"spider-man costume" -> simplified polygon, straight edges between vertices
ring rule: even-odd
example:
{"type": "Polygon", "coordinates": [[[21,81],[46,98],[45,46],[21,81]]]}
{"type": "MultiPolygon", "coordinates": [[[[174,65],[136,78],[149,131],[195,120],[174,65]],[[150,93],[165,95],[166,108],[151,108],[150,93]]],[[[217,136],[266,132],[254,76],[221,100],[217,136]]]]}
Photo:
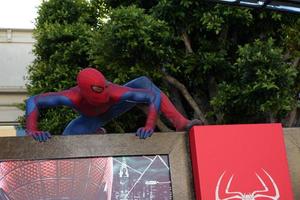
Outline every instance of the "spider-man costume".
{"type": "Polygon", "coordinates": [[[71,107],[81,115],[70,122],[63,132],[63,135],[68,135],[85,134],[101,132],[105,132],[104,125],[112,119],[131,109],[138,103],[146,103],[149,107],[148,114],[145,126],[138,129],[136,135],[144,139],[151,136],[154,130],[157,117],[160,110],[171,121],[178,131],[186,130],[197,124],[201,124],[200,120],[189,120],[182,116],[176,109],[165,94],[146,77],[142,76],[129,82],[122,86],[107,81],[101,72],[93,68],[85,68],[78,73],[77,80],[77,86],[60,92],[50,92],[30,97],[26,103],[26,122],[27,134],[33,136],[35,140],[44,141],[51,137],[51,133],[44,131],[39,131],[37,127],[37,123],[40,109],[62,105],[71,107]]]}

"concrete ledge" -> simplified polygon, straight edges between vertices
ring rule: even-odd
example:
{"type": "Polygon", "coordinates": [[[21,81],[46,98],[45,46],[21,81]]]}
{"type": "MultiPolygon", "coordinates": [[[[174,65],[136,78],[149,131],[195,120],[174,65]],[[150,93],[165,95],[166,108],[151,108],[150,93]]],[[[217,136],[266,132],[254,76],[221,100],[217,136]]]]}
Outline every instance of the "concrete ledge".
{"type": "Polygon", "coordinates": [[[292,181],[293,188],[295,200],[299,200],[300,198],[300,128],[285,128],[284,131],[285,142],[286,146],[287,156],[289,166],[290,174],[292,181]]]}

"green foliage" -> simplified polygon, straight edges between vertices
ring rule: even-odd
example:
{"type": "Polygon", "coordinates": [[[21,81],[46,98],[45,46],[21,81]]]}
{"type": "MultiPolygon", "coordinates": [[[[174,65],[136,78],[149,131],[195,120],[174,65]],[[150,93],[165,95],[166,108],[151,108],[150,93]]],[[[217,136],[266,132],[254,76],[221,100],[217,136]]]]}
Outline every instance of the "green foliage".
{"type": "Polygon", "coordinates": [[[94,0],[89,3],[85,0],[66,0],[62,1],[58,0],[51,0],[47,1],[43,1],[42,5],[39,8],[38,13],[38,17],[36,20],[36,28],[38,29],[42,27],[46,24],[56,24],[54,23],[63,24],[71,24],[75,22],[79,22],[80,23],[93,25],[97,24],[97,18],[96,13],[97,7],[93,5],[94,0]]]}
{"type": "Polygon", "coordinates": [[[151,8],[159,2],[156,0],[105,0],[106,5],[112,8],[117,8],[121,6],[128,6],[135,5],[141,8],[145,9],[149,9],[151,8]]]}
{"type": "Polygon", "coordinates": [[[292,25],[288,25],[290,24],[284,26],[282,32],[283,30],[283,39],[287,47],[291,53],[293,53],[294,56],[300,56],[300,19],[299,17],[296,22],[292,25]]]}
{"type": "Polygon", "coordinates": [[[140,75],[147,75],[151,77],[157,77],[161,76],[161,71],[162,66],[169,66],[167,64],[172,62],[173,56],[173,50],[171,46],[172,40],[172,35],[168,27],[164,22],[144,13],[143,10],[134,6],[122,7],[112,10],[110,15],[110,19],[95,36],[92,48],[91,49],[91,55],[95,60],[95,64],[101,66],[101,70],[105,72],[108,77],[113,81],[118,83],[122,83],[140,75]]]}
{"type": "Polygon", "coordinates": [[[200,16],[201,25],[204,26],[207,31],[211,31],[217,34],[221,33],[222,29],[229,24],[233,26],[242,26],[249,27],[249,25],[253,23],[253,16],[250,11],[249,9],[244,9],[246,8],[240,9],[234,8],[222,5],[218,5],[208,11],[203,12],[202,16],[200,16]]]}
{"type": "MultiPolygon", "coordinates": [[[[282,38],[283,36],[284,45],[287,51],[287,54],[290,54],[290,58],[288,59],[292,66],[299,72],[300,69],[300,64],[299,66],[300,58],[300,18],[298,18],[295,23],[293,23],[285,24],[282,30],[283,34],[282,38]]],[[[298,74],[295,80],[294,88],[293,92],[295,97],[299,96],[300,86],[300,73],[298,73],[298,74]]],[[[297,101],[296,105],[299,109],[300,102],[299,98],[298,99],[298,103],[297,101]]]]}
{"type": "Polygon", "coordinates": [[[294,68],[285,63],[282,57],[282,50],[276,47],[273,40],[271,38],[267,41],[263,41],[257,40],[250,44],[245,44],[244,46],[240,46],[238,52],[238,58],[232,67],[232,78],[220,84],[220,91],[216,97],[212,100],[212,104],[218,112],[227,114],[225,117],[225,122],[230,123],[242,123],[249,122],[249,119],[253,119],[253,122],[264,122],[270,113],[277,118],[281,118],[287,114],[287,112],[291,110],[291,104],[293,101],[293,94],[292,89],[297,72],[294,68]]]}

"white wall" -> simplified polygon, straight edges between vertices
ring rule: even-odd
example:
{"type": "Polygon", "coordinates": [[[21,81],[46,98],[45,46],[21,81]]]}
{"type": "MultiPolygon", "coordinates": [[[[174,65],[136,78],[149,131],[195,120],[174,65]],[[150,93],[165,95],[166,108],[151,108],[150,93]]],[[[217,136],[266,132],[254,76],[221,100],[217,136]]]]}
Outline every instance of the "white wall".
{"type": "Polygon", "coordinates": [[[29,30],[23,29],[0,29],[0,88],[15,87],[25,87],[25,81],[24,79],[28,65],[33,61],[34,57],[32,53],[33,43],[34,45],[34,40],[32,37],[32,30],[28,29],[29,30]]]}
{"type": "Polygon", "coordinates": [[[32,35],[32,29],[0,29],[0,125],[13,125],[17,124],[17,118],[25,113],[15,106],[15,105],[22,102],[26,98],[25,79],[27,68],[31,63],[34,59],[32,52],[33,45],[35,41],[32,35]]]}

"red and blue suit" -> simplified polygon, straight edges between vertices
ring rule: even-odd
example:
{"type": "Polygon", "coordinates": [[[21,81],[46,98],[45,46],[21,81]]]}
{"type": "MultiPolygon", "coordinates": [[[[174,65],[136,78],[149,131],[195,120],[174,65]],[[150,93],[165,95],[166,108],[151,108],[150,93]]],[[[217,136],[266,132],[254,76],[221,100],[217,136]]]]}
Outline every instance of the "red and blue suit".
{"type": "Polygon", "coordinates": [[[151,136],[154,130],[157,117],[160,111],[171,121],[178,131],[185,130],[196,124],[200,124],[199,120],[194,120],[190,121],[180,114],[165,94],[146,77],[140,77],[129,82],[121,86],[107,81],[101,72],[93,68],[85,68],[78,73],[77,80],[77,86],[60,92],[50,92],[30,97],[26,102],[26,130],[28,135],[32,135],[37,141],[45,141],[51,137],[50,133],[46,131],[42,131],[38,130],[38,117],[41,109],[63,105],[70,107],[78,112],[80,116],[70,122],[63,132],[63,135],[67,135],[88,134],[100,132],[105,132],[103,126],[112,119],[131,109],[137,104],[143,103],[149,105],[148,114],[145,126],[138,129],[136,135],[144,139],[151,136]]]}

